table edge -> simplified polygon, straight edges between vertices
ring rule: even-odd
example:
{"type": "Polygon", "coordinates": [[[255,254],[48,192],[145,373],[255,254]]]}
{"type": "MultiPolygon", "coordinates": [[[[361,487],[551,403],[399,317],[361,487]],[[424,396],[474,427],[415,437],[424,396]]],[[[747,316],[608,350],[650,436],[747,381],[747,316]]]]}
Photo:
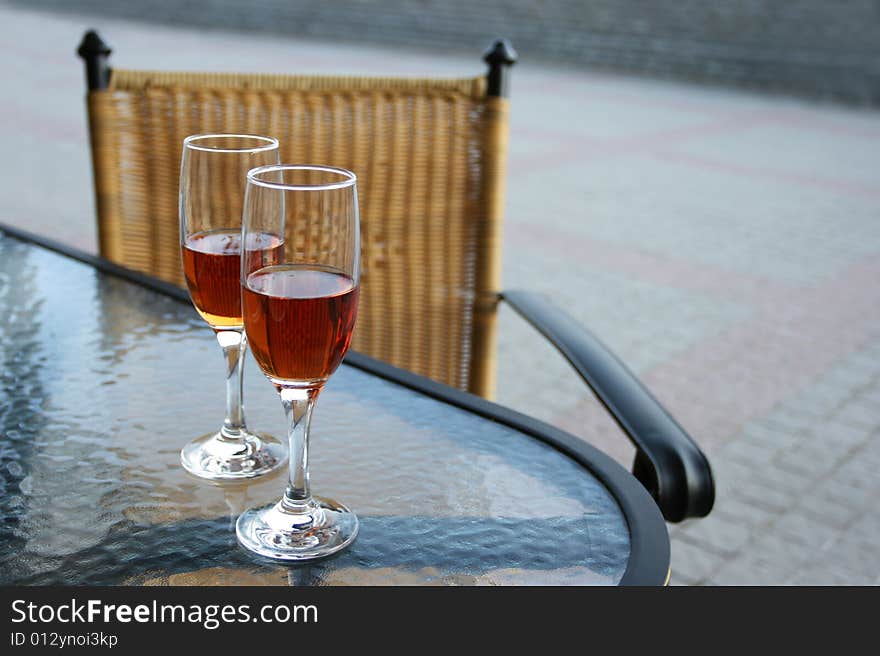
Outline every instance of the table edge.
{"type": "MultiPolygon", "coordinates": [[[[630,553],[625,571],[618,586],[659,586],[668,584],[671,553],[670,540],[665,522],[654,500],[639,482],[625,469],[608,455],[572,434],[512,409],[354,351],[348,351],[344,363],[443,402],[513,428],[558,450],[588,470],[606,486],[622,510],[630,532],[630,553]]],[[[18,240],[33,244],[92,266],[100,271],[142,286],[186,304],[191,303],[188,293],[183,289],[154,277],[125,267],[70,245],[0,222],[0,231],[18,240]]]]}

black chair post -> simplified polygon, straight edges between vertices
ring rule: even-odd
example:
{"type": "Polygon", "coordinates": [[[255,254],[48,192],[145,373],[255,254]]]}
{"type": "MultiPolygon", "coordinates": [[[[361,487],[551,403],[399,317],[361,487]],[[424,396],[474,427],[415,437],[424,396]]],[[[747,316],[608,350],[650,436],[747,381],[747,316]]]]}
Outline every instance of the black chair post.
{"type": "Polygon", "coordinates": [[[505,39],[497,39],[484,54],[483,59],[489,66],[487,79],[488,85],[487,96],[508,97],[509,91],[509,67],[516,62],[518,57],[510,42],[505,39]]]}
{"type": "Polygon", "coordinates": [[[85,62],[87,82],[89,91],[104,89],[108,88],[110,77],[110,69],[108,61],[111,49],[94,30],[90,30],[85,33],[77,53],[85,62]]]}

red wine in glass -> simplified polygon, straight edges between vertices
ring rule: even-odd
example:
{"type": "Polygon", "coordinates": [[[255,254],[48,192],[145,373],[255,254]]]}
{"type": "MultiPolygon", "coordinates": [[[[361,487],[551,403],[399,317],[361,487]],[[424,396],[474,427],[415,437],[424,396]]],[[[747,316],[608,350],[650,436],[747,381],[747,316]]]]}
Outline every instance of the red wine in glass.
{"type": "Polygon", "coordinates": [[[322,383],[338,368],[350,344],[358,308],[359,288],[348,275],[331,267],[316,265],[288,265],[267,266],[251,273],[242,289],[242,302],[251,351],[264,373],[273,380],[314,384],[322,383]]]}
{"type": "Polygon", "coordinates": [[[243,247],[252,244],[246,263],[262,266],[278,263],[283,252],[281,231],[254,229],[242,245],[242,222],[243,196],[248,171],[257,167],[275,164],[279,161],[279,142],[273,137],[237,134],[193,134],[184,139],[180,173],[179,198],[180,244],[183,273],[194,305],[204,321],[210,325],[223,352],[226,375],[226,412],[219,430],[190,440],[181,448],[180,461],[186,471],[201,478],[218,481],[251,479],[277,470],[288,459],[286,446],[271,435],[250,430],[245,421],[243,401],[243,368],[247,346],[241,311],[241,272],[243,247]]]}
{"type": "MultiPolygon", "coordinates": [[[[240,277],[241,273],[240,255],[241,235],[240,230],[213,230],[194,233],[185,239],[182,249],[182,255],[184,274],[192,300],[197,310],[207,323],[216,329],[225,329],[242,326],[241,295],[240,277]]],[[[263,266],[277,263],[282,242],[277,236],[257,233],[250,236],[248,257],[262,258],[263,266]]]]}
{"type": "Polygon", "coordinates": [[[266,264],[245,254],[242,264],[241,290],[244,326],[250,348],[264,374],[276,388],[288,421],[289,473],[284,495],[275,503],[246,510],[236,519],[236,534],[241,546],[261,556],[287,562],[303,562],[326,557],[350,545],[358,533],[358,518],[348,507],[328,497],[312,496],[309,475],[309,437],[311,420],[316,400],[348,350],[356,320],[360,289],[360,234],[355,173],[343,169],[321,165],[279,164],[250,169],[241,218],[246,252],[251,248],[251,236],[267,232],[283,236],[285,248],[278,248],[279,261],[266,264]]]}

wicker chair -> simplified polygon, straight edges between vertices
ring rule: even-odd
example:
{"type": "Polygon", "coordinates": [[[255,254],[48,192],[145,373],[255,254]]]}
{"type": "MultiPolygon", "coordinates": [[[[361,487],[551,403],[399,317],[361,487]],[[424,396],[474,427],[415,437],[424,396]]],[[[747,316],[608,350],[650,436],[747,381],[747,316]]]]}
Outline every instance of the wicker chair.
{"type": "Polygon", "coordinates": [[[499,301],[505,300],[559,347],[637,445],[636,474],[652,492],[669,520],[709,513],[713,497],[712,477],[705,457],[681,428],[613,355],[589,334],[541,298],[524,292],[501,293],[501,228],[508,127],[507,71],[516,58],[506,41],[497,41],[484,57],[490,68],[486,76],[460,79],[420,79],[257,75],[111,70],[108,64],[110,50],[95,32],[87,32],[78,52],[86,62],[89,116],[101,255],[119,264],[182,286],[178,238],[178,174],[183,138],[190,134],[216,132],[274,135],[280,139],[282,161],[332,164],[354,170],[358,176],[363,246],[361,307],[353,344],[354,350],[455,387],[490,398],[494,391],[496,312],[499,301]]]}

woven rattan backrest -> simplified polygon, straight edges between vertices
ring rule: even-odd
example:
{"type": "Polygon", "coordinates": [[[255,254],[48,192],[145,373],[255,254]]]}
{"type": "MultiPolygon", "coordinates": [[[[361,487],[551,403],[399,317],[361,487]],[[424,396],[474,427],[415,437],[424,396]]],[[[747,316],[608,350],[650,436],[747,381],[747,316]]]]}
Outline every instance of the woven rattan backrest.
{"type": "Polygon", "coordinates": [[[97,201],[100,252],[112,261],[183,285],[178,242],[178,178],[183,138],[190,134],[226,132],[277,136],[281,144],[283,162],[326,164],[352,169],[358,176],[363,248],[361,305],[353,346],[358,351],[456,387],[490,397],[493,389],[494,313],[500,282],[500,234],[507,127],[507,100],[486,94],[486,79],[434,80],[177,73],[114,70],[107,89],[91,91],[88,98],[97,201]]]}

